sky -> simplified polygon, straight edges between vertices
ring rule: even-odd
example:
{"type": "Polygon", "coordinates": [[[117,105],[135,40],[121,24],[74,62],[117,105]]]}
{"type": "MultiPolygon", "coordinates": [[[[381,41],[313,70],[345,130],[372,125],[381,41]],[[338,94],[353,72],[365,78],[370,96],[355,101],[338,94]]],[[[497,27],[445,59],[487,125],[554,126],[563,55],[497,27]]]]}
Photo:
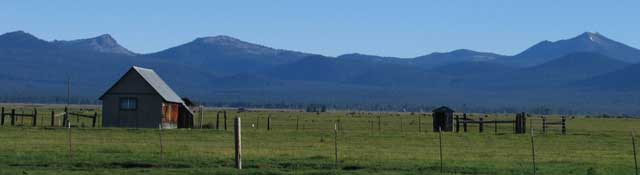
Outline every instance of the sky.
{"type": "Polygon", "coordinates": [[[303,0],[260,0],[248,1],[242,0],[224,1],[220,0],[180,1],[111,0],[107,1],[47,0],[3,0],[0,4],[0,33],[22,30],[45,40],[68,40],[94,37],[103,34],[110,34],[123,46],[137,53],[151,53],[189,42],[198,37],[224,35],[271,47],[334,56],[349,53],[358,53],[409,58],[436,52],[444,52],[460,49],[466,49],[510,55],[516,54],[543,40],[552,41],[574,37],[584,32],[598,32],[612,39],[640,49],[640,1],[634,0],[601,1],[575,0],[418,0],[414,1],[338,0],[307,1],[303,0]]]}

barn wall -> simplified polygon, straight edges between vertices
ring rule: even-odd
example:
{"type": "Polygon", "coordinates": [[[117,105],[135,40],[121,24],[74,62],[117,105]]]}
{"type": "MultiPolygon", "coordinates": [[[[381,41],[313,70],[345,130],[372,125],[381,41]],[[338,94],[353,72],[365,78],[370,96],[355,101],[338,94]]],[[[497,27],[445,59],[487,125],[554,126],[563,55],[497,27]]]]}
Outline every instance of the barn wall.
{"type": "Polygon", "coordinates": [[[162,112],[161,105],[163,100],[160,96],[154,95],[108,95],[103,98],[103,127],[117,127],[140,128],[157,128],[162,118],[162,112]],[[120,98],[136,98],[138,102],[137,110],[133,111],[124,111],[119,109],[119,104],[120,98]]]}
{"type": "Polygon", "coordinates": [[[103,96],[103,127],[119,127],[142,128],[156,128],[161,121],[162,113],[162,97],[138,74],[130,70],[126,75],[103,96]],[[133,111],[123,111],[119,109],[120,98],[124,98],[137,98],[137,110],[133,111]]]}

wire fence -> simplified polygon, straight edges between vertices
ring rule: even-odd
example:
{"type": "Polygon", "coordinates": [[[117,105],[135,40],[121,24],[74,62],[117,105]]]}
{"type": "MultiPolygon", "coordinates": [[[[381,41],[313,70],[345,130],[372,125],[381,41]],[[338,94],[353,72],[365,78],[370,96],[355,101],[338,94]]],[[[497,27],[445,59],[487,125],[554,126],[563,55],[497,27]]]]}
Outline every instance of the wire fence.
{"type": "MultiPolygon", "coordinates": [[[[278,172],[296,172],[335,171],[348,172],[386,173],[395,172],[431,174],[441,172],[451,174],[631,174],[636,172],[635,158],[635,140],[631,141],[630,132],[640,121],[632,119],[604,119],[567,117],[567,134],[563,136],[558,128],[548,128],[543,134],[540,116],[530,116],[527,124],[530,129],[527,134],[514,134],[513,125],[505,124],[486,124],[482,133],[478,124],[468,124],[466,133],[462,131],[445,133],[433,132],[431,114],[389,113],[330,113],[276,112],[270,111],[242,112],[228,111],[227,128],[225,132],[223,118],[216,119],[217,110],[204,111],[202,123],[210,128],[162,130],[162,137],[157,129],[133,129],[113,128],[105,129],[88,127],[89,118],[72,118],[70,135],[59,121],[53,127],[49,125],[51,113],[45,111],[49,108],[38,108],[38,126],[29,125],[31,118],[21,118],[20,123],[13,126],[4,125],[0,137],[0,154],[6,158],[3,162],[10,166],[21,167],[35,167],[39,165],[49,167],[120,168],[203,168],[224,170],[234,167],[233,117],[242,117],[242,152],[244,171],[271,170],[278,172]],[[217,121],[218,128],[213,127],[217,121]]],[[[488,121],[513,119],[511,114],[470,114],[469,119],[488,121]]],[[[75,109],[71,111],[100,114],[99,109],[75,109]]],[[[25,114],[35,111],[29,108],[15,110],[25,114]]],[[[560,120],[563,116],[544,116],[548,120],[560,120]]],[[[51,109],[55,115],[61,108],[51,109]]],[[[201,119],[195,117],[195,124],[201,119]]]]}

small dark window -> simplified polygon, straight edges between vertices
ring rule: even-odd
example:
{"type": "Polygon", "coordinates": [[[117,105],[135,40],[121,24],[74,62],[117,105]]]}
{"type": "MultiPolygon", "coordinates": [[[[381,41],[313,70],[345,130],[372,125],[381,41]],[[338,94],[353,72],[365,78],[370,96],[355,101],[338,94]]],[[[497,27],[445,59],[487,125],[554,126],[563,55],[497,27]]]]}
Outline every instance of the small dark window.
{"type": "Polygon", "coordinates": [[[137,108],[137,99],[135,98],[121,98],[120,101],[120,110],[127,110],[131,111],[132,110],[136,110],[137,108]]]}

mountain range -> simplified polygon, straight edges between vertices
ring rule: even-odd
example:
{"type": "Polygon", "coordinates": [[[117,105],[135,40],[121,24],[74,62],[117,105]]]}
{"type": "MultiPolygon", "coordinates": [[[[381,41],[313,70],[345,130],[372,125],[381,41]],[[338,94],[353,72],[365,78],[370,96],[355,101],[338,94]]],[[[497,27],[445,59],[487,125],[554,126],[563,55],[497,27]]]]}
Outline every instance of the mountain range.
{"type": "Polygon", "coordinates": [[[467,110],[485,110],[502,111],[552,108],[558,112],[600,112],[632,114],[640,113],[637,107],[640,103],[634,97],[639,96],[640,50],[610,39],[598,33],[586,32],[572,38],[555,41],[542,41],[518,54],[512,56],[461,49],[448,52],[437,52],[411,58],[386,57],[356,53],[346,54],[335,57],[274,48],[244,41],[228,36],[200,37],[190,42],[153,53],[135,53],[122,46],[108,33],[93,38],[63,41],[45,41],[23,31],[0,34],[0,60],[3,64],[0,73],[0,101],[13,102],[59,102],[66,94],[67,81],[71,81],[72,95],[77,102],[93,102],[132,65],[155,69],[179,94],[208,104],[225,105],[308,104],[312,103],[331,104],[335,107],[377,109],[405,109],[417,106],[429,106],[448,105],[467,110]]]}

